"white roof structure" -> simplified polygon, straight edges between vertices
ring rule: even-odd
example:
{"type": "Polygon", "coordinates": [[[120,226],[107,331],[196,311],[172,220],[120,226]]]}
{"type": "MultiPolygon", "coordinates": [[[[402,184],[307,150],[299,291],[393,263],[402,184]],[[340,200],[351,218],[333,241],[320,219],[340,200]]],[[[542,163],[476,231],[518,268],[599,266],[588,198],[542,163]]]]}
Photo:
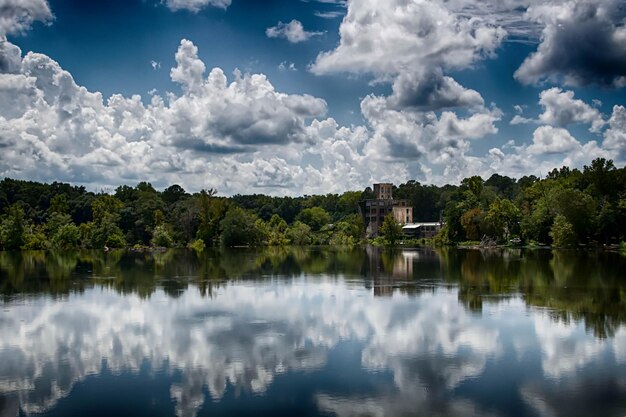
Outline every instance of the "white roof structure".
{"type": "Polygon", "coordinates": [[[417,229],[421,227],[428,226],[441,226],[441,223],[437,222],[422,222],[418,223],[409,223],[403,226],[403,229],[417,229]]]}

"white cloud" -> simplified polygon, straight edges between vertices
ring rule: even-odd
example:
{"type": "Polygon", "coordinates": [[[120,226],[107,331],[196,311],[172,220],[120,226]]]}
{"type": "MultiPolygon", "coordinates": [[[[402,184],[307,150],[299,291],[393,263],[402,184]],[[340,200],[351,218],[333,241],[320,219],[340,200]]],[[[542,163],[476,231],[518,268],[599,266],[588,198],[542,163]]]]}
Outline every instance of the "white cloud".
{"type": "Polygon", "coordinates": [[[596,109],[578,99],[574,99],[574,91],[563,91],[559,88],[554,87],[541,92],[539,103],[545,110],[538,118],[541,123],[562,127],[566,126],[573,123],[583,123],[591,125],[589,130],[592,132],[599,132],[605,124],[601,113],[596,109]]]}
{"type": "Polygon", "coordinates": [[[278,69],[281,71],[296,71],[298,70],[294,62],[283,61],[278,65],[278,69]]]}
{"type": "Polygon", "coordinates": [[[497,132],[495,124],[501,112],[478,107],[466,118],[447,111],[438,117],[434,112],[416,112],[391,108],[386,97],[367,96],[361,103],[367,126],[340,127],[333,119],[318,119],[326,113],[326,102],[308,95],[279,93],[264,75],[236,73],[231,81],[218,67],[207,71],[193,42],[182,40],[176,55],[176,65],[170,72],[172,80],[182,87],[182,95],[170,93],[163,97],[154,90],[146,105],[139,96],[125,97],[115,94],[105,101],[99,92],[91,92],[76,84],[72,76],[46,55],[29,53],[21,60],[19,52],[13,66],[18,73],[0,75],[0,144],[3,148],[0,175],[38,180],[57,179],[108,188],[147,179],[158,187],[178,183],[192,190],[211,186],[224,194],[259,191],[278,194],[309,194],[362,188],[375,181],[402,181],[417,177],[439,182],[459,180],[466,169],[477,167],[477,158],[466,156],[470,149],[469,140],[497,132]]]}
{"type": "Polygon", "coordinates": [[[20,48],[13,44],[7,41],[4,37],[0,36],[0,74],[5,73],[16,73],[20,72],[21,62],[21,52],[20,48]]]}
{"type": "Polygon", "coordinates": [[[13,34],[22,33],[29,29],[35,21],[48,22],[52,20],[53,16],[47,0],[0,0],[0,39],[4,38],[7,34],[13,34]]]}
{"type": "Polygon", "coordinates": [[[408,1],[396,0],[382,2],[371,0],[353,0],[348,3],[347,14],[341,24],[340,29],[341,40],[336,49],[319,54],[312,68],[313,72],[319,74],[341,71],[371,73],[378,75],[398,74],[411,69],[431,69],[438,66],[447,69],[459,69],[466,68],[482,57],[493,53],[503,39],[505,32],[478,19],[465,19],[449,12],[440,1],[408,1]]]}
{"type": "Polygon", "coordinates": [[[442,113],[437,124],[439,133],[443,137],[477,139],[492,134],[499,133],[494,123],[500,120],[502,114],[500,110],[496,108],[491,111],[486,110],[473,114],[466,118],[459,118],[456,113],[447,111],[442,113]]]}
{"type": "Polygon", "coordinates": [[[161,68],[161,64],[162,63],[152,60],[151,59],[150,64],[154,71],[161,68]]]}
{"type": "Polygon", "coordinates": [[[279,22],[276,26],[270,27],[266,29],[266,36],[270,38],[283,38],[292,43],[298,43],[306,41],[315,36],[323,35],[324,32],[306,31],[300,21],[294,19],[287,23],[279,22]]]}
{"type": "MultiPolygon", "coordinates": [[[[564,128],[571,123],[589,123],[593,131],[599,131],[604,123],[598,110],[577,99],[570,91],[546,90],[539,101],[545,107],[539,121],[551,125],[535,130],[533,144],[506,148],[492,147],[486,156],[473,154],[472,141],[497,133],[502,114],[496,107],[487,108],[479,92],[459,85],[447,72],[470,68],[482,59],[493,55],[511,27],[510,16],[523,14],[514,7],[537,6],[530,1],[483,2],[426,0],[378,2],[371,0],[353,0],[347,4],[347,13],[340,29],[341,40],[336,49],[320,54],[310,69],[315,73],[346,72],[370,74],[377,81],[390,83],[392,92],[388,97],[368,95],[361,102],[364,126],[339,126],[333,118],[325,119],[326,102],[313,96],[280,93],[263,74],[235,74],[229,79],[220,68],[207,69],[193,43],[183,40],[176,54],[176,66],[170,70],[171,80],[181,86],[182,93],[152,94],[147,103],[138,96],[126,97],[115,95],[107,99],[76,84],[72,76],[46,55],[30,53],[22,60],[20,48],[0,38],[0,117],[1,175],[29,179],[53,179],[108,186],[147,179],[159,186],[177,182],[193,190],[211,185],[223,194],[260,191],[277,194],[297,194],[360,189],[374,181],[401,182],[412,178],[435,183],[456,182],[472,174],[488,175],[498,168],[510,174],[523,175],[564,163],[583,164],[597,154],[614,158],[624,154],[619,110],[615,111],[601,147],[596,142],[580,143],[564,128]]],[[[267,30],[294,42],[313,37],[296,20],[267,30]]],[[[193,5],[227,6],[230,2],[172,2],[193,11],[193,5]]],[[[530,122],[519,108],[511,123],[530,122]]],[[[282,70],[295,70],[295,64],[285,61],[278,66],[282,70]]]]}
{"type": "Polygon", "coordinates": [[[338,11],[323,11],[325,12],[320,11],[316,11],[314,14],[315,16],[326,19],[334,19],[339,17],[343,15],[345,13],[338,11]]]}
{"type": "Polygon", "coordinates": [[[191,41],[184,39],[181,42],[175,57],[177,66],[171,69],[170,74],[172,81],[176,82],[182,85],[184,90],[188,92],[193,92],[202,87],[204,81],[203,76],[206,69],[205,64],[197,57],[198,49],[191,41]]]}
{"type": "Polygon", "coordinates": [[[438,110],[443,108],[483,106],[484,101],[478,92],[465,88],[444,73],[448,71],[470,68],[475,62],[493,54],[505,36],[505,31],[480,18],[471,18],[452,12],[446,2],[421,0],[411,1],[395,0],[383,2],[371,0],[353,0],[348,3],[347,13],[340,26],[340,43],[334,50],[320,53],[311,67],[311,71],[316,74],[342,72],[370,74],[380,81],[393,82],[393,92],[389,104],[397,108],[410,108],[420,111],[438,110]]]}
{"type": "Polygon", "coordinates": [[[626,162],[626,108],[621,105],[615,105],[611,117],[609,120],[609,128],[605,131],[604,135],[603,148],[616,152],[617,154],[616,160],[623,163],[626,162]]]}
{"type": "Polygon", "coordinates": [[[533,119],[527,118],[522,116],[518,114],[519,115],[516,115],[511,119],[510,124],[513,125],[526,124],[533,123],[536,121],[533,119]]]}
{"type": "Polygon", "coordinates": [[[231,3],[231,0],[165,0],[166,5],[171,11],[186,10],[195,13],[197,13],[204,8],[209,6],[214,7],[225,9],[229,7],[231,3]]]}
{"type": "MultiPolygon", "coordinates": [[[[263,74],[244,75],[237,73],[230,84],[220,68],[215,68],[205,77],[205,65],[197,58],[197,49],[191,42],[183,40],[176,55],[177,66],[171,70],[172,80],[182,85],[183,95],[169,94],[166,99],[154,93],[146,106],[138,95],[128,98],[113,94],[105,103],[100,93],[93,93],[77,85],[70,74],[46,55],[30,53],[20,60],[18,74],[0,74],[0,140],[4,155],[0,163],[1,175],[37,179],[55,179],[108,185],[145,178],[165,184],[179,182],[196,189],[205,185],[208,177],[218,182],[238,163],[235,157],[220,159],[225,154],[241,153],[241,158],[265,144],[304,143],[316,139],[307,137],[305,120],[325,115],[326,102],[308,95],[290,95],[277,92],[263,74]]],[[[233,186],[242,191],[246,185],[237,181],[233,186]]],[[[261,179],[257,183],[264,186],[268,181],[261,179]]]]}
{"type": "Polygon", "coordinates": [[[499,109],[488,110],[483,108],[465,118],[460,118],[455,112],[443,112],[439,117],[433,112],[415,112],[390,108],[386,98],[369,95],[361,103],[361,109],[364,117],[372,129],[372,138],[364,148],[364,153],[371,157],[376,157],[383,161],[401,161],[406,164],[412,178],[424,178],[428,182],[442,183],[448,181],[458,182],[471,170],[475,169],[481,162],[476,158],[468,156],[470,149],[470,139],[477,139],[498,132],[495,123],[502,117],[499,109]],[[438,171],[438,176],[432,173],[438,171]]]}
{"type": "Polygon", "coordinates": [[[535,154],[541,154],[566,153],[572,151],[581,146],[580,144],[566,129],[549,126],[539,126],[533,134],[533,143],[528,148],[528,152],[535,154]]]}
{"type": "Polygon", "coordinates": [[[571,124],[581,123],[590,125],[589,131],[595,133],[599,133],[606,124],[602,114],[598,109],[591,106],[579,99],[575,99],[573,90],[565,91],[556,87],[541,91],[539,103],[542,107],[543,111],[536,120],[521,116],[523,109],[517,105],[516,112],[520,114],[516,114],[510,121],[510,125],[529,124],[534,123],[548,125],[558,127],[565,127],[571,124]]]}

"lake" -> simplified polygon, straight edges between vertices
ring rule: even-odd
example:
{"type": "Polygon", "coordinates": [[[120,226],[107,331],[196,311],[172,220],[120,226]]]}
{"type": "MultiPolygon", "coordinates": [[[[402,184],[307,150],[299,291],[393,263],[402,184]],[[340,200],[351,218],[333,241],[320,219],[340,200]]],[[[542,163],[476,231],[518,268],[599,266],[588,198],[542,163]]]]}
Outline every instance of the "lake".
{"type": "Polygon", "coordinates": [[[626,416],[626,258],[615,253],[567,251],[417,249],[389,251],[379,249],[269,248],[195,252],[174,249],[163,253],[99,252],[0,252],[0,416],[34,415],[57,416],[482,416],[626,416]]]}

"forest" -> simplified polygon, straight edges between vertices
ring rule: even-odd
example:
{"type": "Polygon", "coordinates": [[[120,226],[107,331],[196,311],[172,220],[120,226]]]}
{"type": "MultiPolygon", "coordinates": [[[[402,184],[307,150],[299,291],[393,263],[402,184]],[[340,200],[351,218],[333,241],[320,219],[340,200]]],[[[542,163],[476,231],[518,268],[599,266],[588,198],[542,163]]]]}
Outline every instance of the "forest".
{"type": "MultiPolygon", "coordinates": [[[[191,194],[178,185],[172,185],[160,191],[144,180],[135,186],[121,185],[111,193],[87,191],[85,187],[56,182],[49,184],[5,178],[0,185],[0,250],[100,248],[192,247],[196,249],[212,246],[356,245],[366,242],[364,225],[358,209],[358,202],[372,196],[371,188],[335,194],[288,197],[276,197],[259,194],[224,197],[212,188],[191,194]]],[[[409,200],[413,208],[414,221],[444,221],[442,231],[430,244],[452,245],[488,240],[497,244],[506,244],[516,237],[525,245],[550,245],[558,247],[594,246],[618,244],[626,239],[626,168],[616,168],[613,161],[597,158],[581,170],[564,167],[551,171],[544,179],[529,175],[516,179],[496,174],[485,180],[478,176],[467,177],[458,185],[425,185],[411,181],[393,187],[394,198],[409,200]]],[[[402,241],[398,226],[388,217],[381,236],[373,243],[394,244],[402,241]]]]}

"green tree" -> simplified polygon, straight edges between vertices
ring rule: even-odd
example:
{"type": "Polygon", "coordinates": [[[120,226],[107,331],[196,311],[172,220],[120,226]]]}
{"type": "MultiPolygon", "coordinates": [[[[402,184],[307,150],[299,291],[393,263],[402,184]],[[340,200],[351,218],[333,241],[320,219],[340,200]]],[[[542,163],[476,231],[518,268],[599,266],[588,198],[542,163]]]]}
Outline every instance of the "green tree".
{"type": "Polygon", "coordinates": [[[5,250],[19,250],[25,243],[24,237],[26,225],[26,222],[24,210],[20,205],[16,203],[7,208],[5,215],[0,222],[0,246],[5,250]]]}
{"type": "Polygon", "coordinates": [[[89,243],[92,247],[97,248],[109,247],[118,248],[124,247],[127,244],[123,233],[118,224],[120,217],[120,212],[124,205],[119,199],[110,195],[100,195],[94,201],[92,207],[94,218],[93,227],[84,227],[81,232],[81,236],[86,236],[85,232],[89,231],[89,243]]]}
{"type": "Polygon", "coordinates": [[[289,243],[286,233],[288,228],[286,221],[282,219],[278,214],[274,214],[266,225],[266,243],[271,246],[281,246],[285,245],[289,243]]]}
{"type": "Polygon", "coordinates": [[[571,223],[568,222],[566,217],[560,214],[555,217],[554,223],[551,229],[550,234],[553,241],[553,245],[560,247],[570,247],[576,244],[577,238],[574,228],[571,223]]]}
{"type": "Polygon", "coordinates": [[[483,232],[482,231],[484,227],[483,224],[485,218],[485,214],[483,210],[479,207],[475,207],[465,212],[461,217],[461,224],[465,232],[465,235],[467,239],[474,241],[480,240],[483,232]]]}
{"type": "Polygon", "coordinates": [[[551,197],[552,204],[558,214],[563,215],[572,226],[579,242],[586,241],[593,229],[596,210],[596,205],[592,197],[588,194],[580,190],[568,188],[562,188],[554,191],[551,197]]]}
{"type": "Polygon", "coordinates": [[[68,213],[68,205],[67,196],[64,194],[57,194],[51,198],[49,212],[54,213],[59,213],[63,214],[68,213]]]}
{"type": "Polygon", "coordinates": [[[358,205],[361,198],[361,192],[355,191],[348,191],[339,196],[338,207],[338,212],[337,214],[345,216],[346,215],[358,213],[358,205]]]}
{"type": "Polygon", "coordinates": [[[153,236],[151,240],[151,245],[159,247],[169,247],[173,246],[173,240],[169,232],[168,227],[164,224],[160,224],[155,227],[153,232],[153,236]]]}
{"type": "Polygon", "coordinates": [[[313,207],[309,208],[306,208],[301,211],[295,219],[306,224],[314,231],[318,231],[327,224],[331,221],[331,217],[326,210],[320,207],[313,207]]]}
{"type": "Polygon", "coordinates": [[[189,197],[186,191],[180,185],[174,184],[163,191],[161,195],[162,200],[169,206],[174,204],[189,197]]]}
{"type": "Polygon", "coordinates": [[[595,158],[589,166],[585,165],[582,174],[583,181],[589,186],[589,190],[592,195],[603,196],[615,195],[618,188],[616,185],[617,178],[613,161],[602,158],[595,158]]]}
{"type": "Polygon", "coordinates": [[[69,249],[78,247],[80,242],[80,232],[78,227],[74,224],[70,215],[65,213],[63,207],[63,199],[56,200],[53,197],[54,204],[49,211],[51,213],[45,226],[45,229],[48,235],[51,248],[65,249],[69,249]]]}
{"type": "Polygon", "coordinates": [[[395,245],[396,242],[402,238],[402,227],[395,219],[392,213],[389,213],[384,219],[383,223],[379,230],[380,235],[382,236],[389,245],[395,245]]]}
{"type": "Polygon", "coordinates": [[[51,243],[54,248],[62,249],[66,250],[71,249],[78,247],[80,240],[81,235],[80,230],[72,221],[70,223],[62,225],[56,232],[52,238],[51,243]]]}
{"type": "Polygon", "coordinates": [[[25,231],[24,238],[24,244],[22,245],[22,249],[27,250],[43,250],[49,248],[49,242],[46,236],[44,226],[40,225],[36,226],[29,224],[25,231]]]}
{"type": "Polygon", "coordinates": [[[484,180],[479,176],[471,176],[473,177],[466,178],[462,180],[460,188],[461,191],[469,191],[474,195],[476,199],[480,199],[483,190],[484,184],[484,180]]]}
{"type": "Polygon", "coordinates": [[[154,228],[157,224],[155,214],[159,212],[163,213],[166,209],[165,204],[159,194],[149,182],[140,182],[133,188],[126,186],[118,187],[114,196],[124,204],[119,213],[120,217],[117,222],[120,227],[129,241],[146,244],[150,241],[154,228]]]}
{"type": "Polygon", "coordinates": [[[231,207],[226,213],[220,224],[222,230],[221,239],[223,245],[228,247],[235,246],[242,246],[255,245],[260,243],[260,233],[257,227],[255,216],[238,207],[231,207]]]}
{"type": "Polygon", "coordinates": [[[291,244],[298,246],[303,246],[308,245],[312,243],[314,238],[311,228],[306,224],[299,221],[295,221],[293,225],[287,230],[287,236],[291,244]]]}
{"type": "Polygon", "coordinates": [[[69,224],[73,224],[72,219],[68,214],[61,213],[63,212],[54,211],[48,218],[48,220],[45,225],[45,229],[51,240],[59,230],[62,227],[69,224]]]}
{"type": "Polygon", "coordinates": [[[208,245],[210,245],[217,241],[221,232],[220,227],[221,222],[226,214],[228,209],[228,203],[223,199],[214,197],[217,192],[212,189],[207,190],[202,190],[197,197],[199,212],[198,211],[199,223],[196,238],[201,239],[208,245]]]}
{"type": "Polygon", "coordinates": [[[507,241],[511,235],[519,233],[519,224],[521,217],[520,210],[509,200],[505,198],[498,198],[491,204],[488,212],[485,218],[485,222],[490,235],[498,241],[507,241]]]}

